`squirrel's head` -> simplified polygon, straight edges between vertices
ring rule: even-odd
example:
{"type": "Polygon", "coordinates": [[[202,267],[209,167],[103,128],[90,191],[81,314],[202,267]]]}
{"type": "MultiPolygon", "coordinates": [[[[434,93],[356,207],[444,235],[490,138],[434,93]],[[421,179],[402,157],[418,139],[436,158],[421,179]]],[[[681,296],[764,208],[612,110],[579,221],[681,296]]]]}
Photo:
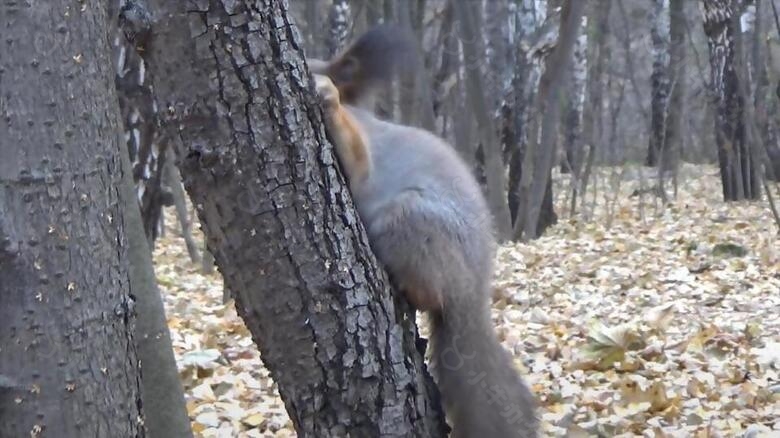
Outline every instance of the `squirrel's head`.
{"type": "Polygon", "coordinates": [[[307,62],[312,73],[327,75],[338,88],[342,102],[353,105],[365,104],[378,89],[389,84],[402,74],[413,72],[419,64],[419,57],[416,44],[407,31],[392,25],[380,25],[365,33],[340,54],[330,61],[310,59],[307,62]]]}

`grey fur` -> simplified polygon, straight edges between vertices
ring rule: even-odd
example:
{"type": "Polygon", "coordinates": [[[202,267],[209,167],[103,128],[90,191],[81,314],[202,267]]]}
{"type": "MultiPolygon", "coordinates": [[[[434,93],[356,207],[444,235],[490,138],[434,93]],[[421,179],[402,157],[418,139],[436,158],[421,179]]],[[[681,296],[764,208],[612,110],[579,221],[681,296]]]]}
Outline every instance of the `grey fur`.
{"type": "Polygon", "coordinates": [[[352,185],[353,197],[362,220],[366,226],[372,248],[402,290],[416,288],[441,295],[441,309],[428,312],[431,323],[434,371],[444,398],[455,438],[508,438],[537,436],[538,422],[535,415],[536,401],[514,367],[510,356],[499,343],[490,319],[490,286],[495,248],[492,219],[480,188],[466,164],[449,145],[431,133],[422,130],[381,121],[368,111],[346,106],[364,130],[371,150],[371,169],[365,183],[352,185]]]}

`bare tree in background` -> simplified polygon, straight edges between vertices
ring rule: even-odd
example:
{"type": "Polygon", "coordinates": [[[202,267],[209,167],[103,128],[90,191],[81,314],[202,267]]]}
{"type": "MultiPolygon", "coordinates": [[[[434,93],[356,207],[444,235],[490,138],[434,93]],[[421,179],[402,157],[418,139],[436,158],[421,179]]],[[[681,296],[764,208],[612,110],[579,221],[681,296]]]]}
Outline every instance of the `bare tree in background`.
{"type": "Polygon", "coordinates": [[[538,238],[538,222],[546,192],[550,183],[550,175],[555,155],[555,140],[556,126],[559,119],[558,95],[567,69],[571,62],[571,57],[581,23],[585,2],[572,0],[568,0],[563,3],[561,12],[560,27],[557,44],[547,59],[539,85],[539,91],[536,97],[535,110],[542,118],[535,128],[538,131],[530,133],[529,147],[525,153],[522,170],[521,191],[521,202],[519,207],[518,220],[514,227],[514,238],[538,238]]]}
{"type": "Polygon", "coordinates": [[[669,0],[652,0],[651,29],[653,60],[651,79],[651,125],[648,152],[646,162],[647,166],[657,166],[661,160],[661,156],[666,153],[666,129],[669,89],[670,85],[669,70],[670,27],[669,16],[669,0]]]}
{"type": "Polygon", "coordinates": [[[669,88],[669,95],[666,114],[665,126],[666,130],[660,164],[661,169],[673,169],[677,167],[679,159],[684,149],[683,122],[685,118],[686,103],[684,97],[686,93],[687,72],[686,63],[686,34],[687,22],[685,8],[686,0],[669,0],[670,29],[669,88]]]}
{"type": "MultiPolygon", "coordinates": [[[[770,180],[780,182],[780,13],[775,1],[763,2],[769,10],[767,15],[771,15],[772,29],[769,33],[774,35],[766,38],[765,45],[768,70],[767,85],[770,90],[767,97],[767,130],[766,134],[767,144],[767,175],[770,180]]],[[[760,13],[759,17],[765,16],[760,13]]]]}
{"type": "Polygon", "coordinates": [[[716,125],[716,139],[724,200],[731,201],[745,199],[756,199],[760,197],[760,185],[759,174],[754,164],[753,153],[746,140],[746,129],[743,119],[745,101],[740,92],[739,74],[740,46],[738,39],[740,32],[740,13],[738,0],[701,0],[701,5],[705,32],[708,38],[710,57],[710,73],[711,91],[717,108],[716,125]]]}
{"type": "MultiPolygon", "coordinates": [[[[591,173],[595,162],[597,150],[605,148],[601,141],[604,137],[604,125],[603,121],[604,107],[604,76],[605,68],[611,55],[611,49],[607,43],[610,30],[609,17],[612,1],[590,2],[589,18],[588,23],[590,28],[589,55],[587,78],[587,93],[584,113],[582,134],[584,143],[588,146],[587,151],[587,157],[581,177],[574,183],[570,205],[570,213],[574,214],[577,205],[578,195],[586,193],[591,173]]],[[[586,199],[583,194],[582,200],[586,199]]]]}
{"type": "Polygon", "coordinates": [[[583,15],[582,30],[576,41],[573,54],[573,63],[568,86],[570,90],[566,104],[563,120],[564,127],[563,142],[564,155],[561,164],[562,173],[572,173],[574,179],[578,181],[581,170],[583,157],[582,120],[586,94],[587,74],[588,69],[587,54],[588,50],[587,17],[583,15]]]}
{"type": "MultiPolygon", "coordinates": [[[[535,132],[534,127],[544,115],[534,112],[534,103],[546,53],[554,45],[557,37],[559,15],[556,1],[538,0],[523,0],[516,9],[515,24],[517,39],[511,96],[502,103],[500,118],[502,124],[501,133],[504,152],[507,156],[508,166],[508,202],[512,216],[512,224],[513,228],[517,225],[522,193],[520,189],[523,169],[523,161],[530,140],[529,133],[535,132]]],[[[545,190],[537,226],[538,235],[558,220],[553,207],[552,192],[552,180],[550,179],[545,190]]]]}
{"type": "Polygon", "coordinates": [[[130,157],[133,177],[146,235],[152,245],[160,232],[163,205],[172,205],[171,193],[162,186],[166,148],[160,142],[158,132],[159,120],[158,107],[154,95],[152,75],[148,73],[144,52],[149,42],[151,18],[147,9],[136,1],[118,0],[109,1],[112,24],[112,40],[114,56],[115,81],[124,128],[124,137],[130,157]]]}
{"type": "Polygon", "coordinates": [[[336,55],[345,45],[349,36],[349,26],[351,19],[351,8],[348,0],[333,0],[331,5],[328,19],[329,23],[329,27],[328,50],[330,57],[336,55]]]}
{"type": "Polygon", "coordinates": [[[506,239],[510,237],[511,231],[510,216],[505,194],[506,188],[506,181],[500,145],[498,139],[497,129],[490,111],[491,105],[487,102],[486,88],[481,71],[482,62],[485,53],[484,46],[478,24],[479,10],[481,6],[478,2],[467,2],[456,0],[451,0],[454,7],[456,20],[459,25],[459,34],[461,41],[465,63],[466,98],[480,134],[479,138],[484,152],[487,199],[495,219],[496,227],[500,239],[506,239]]]}

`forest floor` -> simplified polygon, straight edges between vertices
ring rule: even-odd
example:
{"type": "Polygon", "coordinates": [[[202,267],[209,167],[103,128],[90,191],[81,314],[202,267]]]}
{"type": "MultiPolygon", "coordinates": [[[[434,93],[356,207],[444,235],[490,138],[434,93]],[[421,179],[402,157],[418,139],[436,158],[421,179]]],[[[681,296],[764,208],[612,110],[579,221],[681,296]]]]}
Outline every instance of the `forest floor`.
{"type": "MultiPolygon", "coordinates": [[[[633,191],[654,184],[647,170],[636,168],[601,168],[585,201],[584,212],[569,218],[566,177],[556,176],[560,221],[541,238],[528,244],[505,245],[499,250],[495,286],[494,319],[500,337],[540,400],[544,436],[639,436],[653,437],[780,436],[780,240],[767,201],[723,204],[716,167],[685,165],[680,171],[678,195],[665,207],[650,193],[632,197],[633,191]]],[[[205,275],[189,260],[183,241],[171,227],[156,245],[155,260],[192,425],[198,437],[224,437],[295,436],[292,425],[246,328],[230,303],[224,306],[220,274],[205,275]]],[[[167,212],[167,224],[175,224],[172,212],[167,212]]]]}

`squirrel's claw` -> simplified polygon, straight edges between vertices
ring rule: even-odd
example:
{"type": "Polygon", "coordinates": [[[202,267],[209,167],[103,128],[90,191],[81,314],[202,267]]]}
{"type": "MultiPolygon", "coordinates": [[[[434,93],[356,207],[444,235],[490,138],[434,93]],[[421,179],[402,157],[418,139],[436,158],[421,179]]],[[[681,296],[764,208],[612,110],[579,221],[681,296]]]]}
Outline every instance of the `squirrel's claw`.
{"type": "Polygon", "coordinates": [[[332,80],[327,76],[315,74],[314,76],[316,89],[317,93],[321,98],[326,109],[332,109],[338,107],[340,100],[339,92],[332,80]]]}

